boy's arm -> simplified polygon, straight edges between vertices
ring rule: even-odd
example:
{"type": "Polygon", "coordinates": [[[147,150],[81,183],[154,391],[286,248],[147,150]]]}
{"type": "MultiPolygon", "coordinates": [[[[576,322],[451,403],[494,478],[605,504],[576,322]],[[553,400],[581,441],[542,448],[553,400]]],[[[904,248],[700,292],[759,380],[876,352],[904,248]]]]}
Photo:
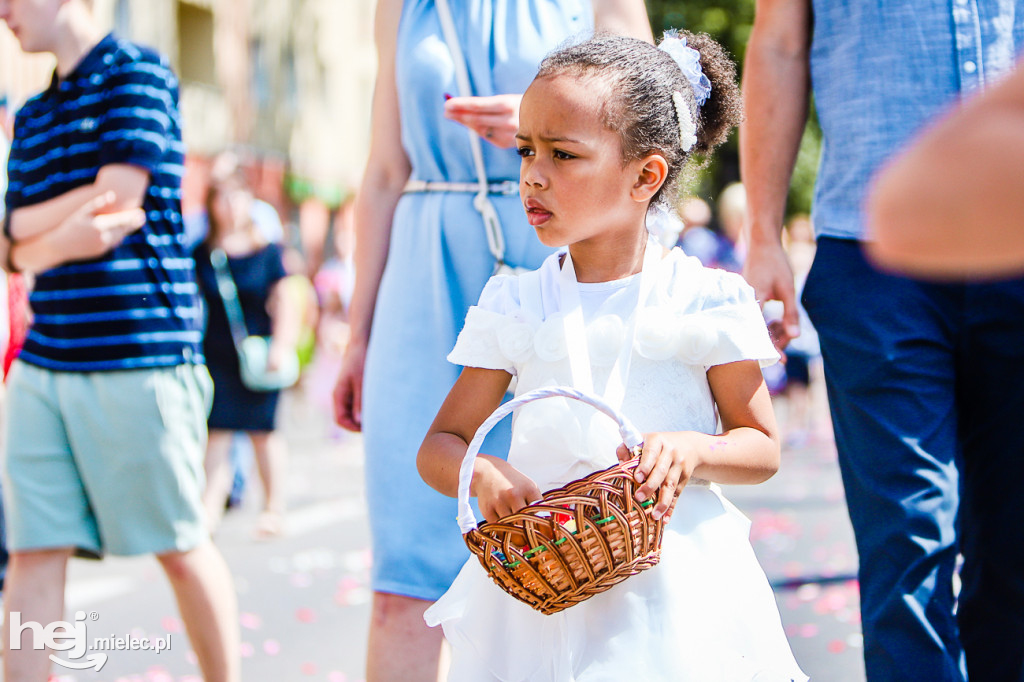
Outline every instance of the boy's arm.
{"type": "Polygon", "coordinates": [[[3,243],[5,268],[12,272],[24,271],[42,272],[67,262],[96,258],[108,252],[120,244],[127,235],[139,229],[145,222],[145,213],[138,207],[110,212],[118,202],[111,191],[90,200],[53,229],[35,237],[14,243],[4,238],[3,243]]]}
{"type": "MultiPolygon", "coordinates": [[[[16,242],[34,237],[53,230],[86,204],[96,198],[112,191],[118,199],[108,208],[112,211],[141,207],[149,181],[149,172],[143,168],[126,164],[110,164],[100,169],[94,182],[76,188],[46,201],[12,210],[9,237],[16,242]]],[[[75,260],[74,254],[69,254],[69,260],[75,260]]]]}

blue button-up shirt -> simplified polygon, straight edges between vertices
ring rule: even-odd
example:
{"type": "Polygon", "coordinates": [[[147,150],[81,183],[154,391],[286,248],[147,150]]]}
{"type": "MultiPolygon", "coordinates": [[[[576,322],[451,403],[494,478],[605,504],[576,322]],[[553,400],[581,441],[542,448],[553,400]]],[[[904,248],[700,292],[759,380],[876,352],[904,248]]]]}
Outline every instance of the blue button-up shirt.
{"type": "Polygon", "coordinates": [[[814,221],[819,235],[857,239],[864,233],[862,206],[867,185],[874,172],[937,114],[960,97],[989,84],[1012,67],[1024,37],[1024,0],[813,0],[814,15],[811,72],[815,101],[823,133],[823,147],[814,200],[814,221]]]}

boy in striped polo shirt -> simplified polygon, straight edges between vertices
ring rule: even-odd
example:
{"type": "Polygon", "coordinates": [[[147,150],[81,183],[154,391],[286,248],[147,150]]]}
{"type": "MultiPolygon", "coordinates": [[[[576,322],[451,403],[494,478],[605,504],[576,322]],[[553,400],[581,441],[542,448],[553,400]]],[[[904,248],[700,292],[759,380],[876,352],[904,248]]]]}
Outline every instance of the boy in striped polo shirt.
{"type": "MultiPolygon", "coordinates": [[[[20,611],[20,623],[62,621],[66,562],[73,553],[156,554],[168,575],[205,680],[235,682],[239,679],[237,607],[229,571],[206,530],[201,503],[207,407],[212,388],[201,357],[201,324],[193,264],[185,248],[180,203],[183,151],[178,118],[176,78],[156,53],[101,33],[88,0],[0,0],[0,14],[25,51],[54,53],[58,63],[50,85],[18,111],[10,153],[5,249],[8,266],[36,273],[30,300],[35,320],[9,378],[8,432],[4,487],[11,558],[4,604],[8,614],[20,611]]],[[[48,678],[48,650],[34,650],[24,637],[20,649],[10,648],[3,658],[6,681],[35,682],[48,678]]]]}

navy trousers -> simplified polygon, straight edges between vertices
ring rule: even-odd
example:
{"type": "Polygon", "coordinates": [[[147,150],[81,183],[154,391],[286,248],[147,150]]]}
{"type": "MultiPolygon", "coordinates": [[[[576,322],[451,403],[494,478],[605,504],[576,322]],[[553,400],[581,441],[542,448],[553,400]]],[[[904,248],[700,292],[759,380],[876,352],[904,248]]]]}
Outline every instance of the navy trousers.
{"type": "Polygon", "coordinates": [[[1024,280],[964,284],[924,283],[878,271],[865,260],[858,241],[822,238],[801,299],[819,334],[841,471],[858,548],[865,663],[869,681],[963,681],[969,672],[971,682],[1024,682],[1024,280]],[[960,594],[955,598],[952,579],[958,552],[963,554],[960,594]]]}

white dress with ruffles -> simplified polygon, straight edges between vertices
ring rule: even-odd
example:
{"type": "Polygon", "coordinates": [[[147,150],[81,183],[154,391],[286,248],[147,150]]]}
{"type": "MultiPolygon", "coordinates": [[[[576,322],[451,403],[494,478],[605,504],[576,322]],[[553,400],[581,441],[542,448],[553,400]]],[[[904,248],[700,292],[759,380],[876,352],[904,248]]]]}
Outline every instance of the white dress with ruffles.
{"type": "MultiPolygon", "coordinates": [[[[442,625],[453,652],[450,682],[619,682],[632,679],[715,682],[807,680],[794,660],[783,631],[772,591],[749,543],[749,521],[723,496],[717,485],[692,480],[679,497],[664,538],[660,564],[560,613],[546,616],[509,596],[492,582],[475,556],[469,559],[448,591],[424,615],[429,626],[442,625]]],[[[641,432],[694,430],[717,433],[717,414],[706,376],[707,367],[747,359],[770,365],[778,359],[751,289],[738,275],[709,269],[675,248],[657,266],[653,288],[637,319],[633,354],[621,409],[641,432]]],[[[516,377],[516,394],[544,386],[573,384],[559,304],[559,261],[556,253],[521,283],[532,290],[521,297],[519,276],[494,276],[471,311],[449,360],[459,365],[508,371],[516,377]]],[[[613,421],[586,405],[560,397],[527,404],[515,412],[509,461],[546,491],[614,464],[621,439],[613,421]]],[[[637,313],[638,276],[613,282],[579,285],[595,389],[602,390],[624,340],[630,316],[637,313]]]]}

